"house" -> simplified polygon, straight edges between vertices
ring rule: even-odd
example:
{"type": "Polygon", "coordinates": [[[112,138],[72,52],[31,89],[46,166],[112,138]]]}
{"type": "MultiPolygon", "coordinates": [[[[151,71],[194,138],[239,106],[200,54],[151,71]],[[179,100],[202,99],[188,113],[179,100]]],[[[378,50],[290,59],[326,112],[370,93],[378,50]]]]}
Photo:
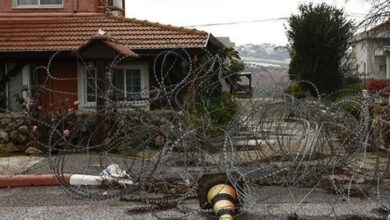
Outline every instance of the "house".
{"type": "Polygon", "coordinates": [[[72,103],[76,101],[80,101],[80,108],[94,108],[104,102],[104,98],[111,95],[110,99],[125,107],[127,103],[149,109],[158,108],[158,106],[150,106],[148,100],[153,90],[157,86],[162,74],[158,65],[164,62],[172,66],[168,77],[170,83],[178,82],[186,76],[183,64],[165,53],[164,59],[159,59],[164,51],[174,51],[184,54],[196,62],[206,51],[217,51],[225,46],[211,34],[193,29],[188,29],[133,19],[125,18],[125,0],[1,0],[0,6],[0,108],[12,111],[20,111],[21,102],[37,102],[46,108],[57,108],[65,99],[72,103]],[[113,94],[107,94],[108,81],[114,86],[113,94]]]}
{"type": "Polygon", "coordinates": [[[374,28],[369,31],[364,32],[359,34],[355,36],[352,42],[353,47],[352,54],[355,61],[356,70],[359,74],[361,78],[369,80],[371,79],[382,80],[390,80],[390,23],[385,23],[374,28]]]}

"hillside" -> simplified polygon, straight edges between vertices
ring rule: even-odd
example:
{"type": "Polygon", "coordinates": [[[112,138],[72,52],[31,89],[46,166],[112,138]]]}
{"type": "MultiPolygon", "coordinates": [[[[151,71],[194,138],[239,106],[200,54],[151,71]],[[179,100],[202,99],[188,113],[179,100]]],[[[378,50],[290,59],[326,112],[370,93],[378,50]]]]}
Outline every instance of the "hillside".
{"type": "Polygon", "coordinates": [[[280,47],[270,44],[265,43],[260,45],[249,44],[235,47],[237,51],[239,51],[241,57],[245,64],[245,72],[249,72],[252,73],[252,85],[254,89],[254,97],[262,96],[262,94],[266,88],[271,88],[275,87],[279,88],[288,83],[288,67],[290,60],[289,52],[286,48],[280,47]]]}
{"type": "Polygon", "coordinates": [[[251,44],[241,45],[236,47],[236,50],[240,53],[241,57],[246,57],[259,59],[272,60],[280,61],[288,63],[290,59],[290,55],[288,50],[286,47],[280,46],[275,45],[267,43],[264,43],[259,45],[251,44]]]}

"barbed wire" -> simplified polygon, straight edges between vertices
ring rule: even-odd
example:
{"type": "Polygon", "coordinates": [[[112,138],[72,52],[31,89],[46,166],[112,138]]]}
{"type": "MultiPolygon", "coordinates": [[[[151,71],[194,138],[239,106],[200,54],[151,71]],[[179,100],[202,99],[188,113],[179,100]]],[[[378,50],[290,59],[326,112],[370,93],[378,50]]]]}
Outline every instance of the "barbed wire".
{"type": "MultiPolygon", "coordinates": [[[[160,210],[178,209],[185,216],[198,213],[214,216],[214,211],[187,202],[197,198],[199,181],[203,175],[225,173],[230,183],[236,187],[241,213],[249,212],[255,206],[271,199],[277,200],[286,195],[284,190],[271,196],[266,191],[275,186],[291,192],[298,188],[310,189],[302,196],[289,195],[297,209],[315,191],[323,189],[346,199],[353,205],[352,198],[359,197],[388,206],[389,199],[388,186],[383,182],[388,179],[388,146],[378,144],[377,135],[389,135],[389,119],[372,117],[373,99],[379,97],[386,89],[373,93],[357,93],[343,98],[336,102],[330,102],[333,95],[324,96],[316,89],[318,98],[310,100],[297,99],[283,91],[293,83],[285,80],[280,84],[271,72],[253,72],[254,96],[248,99],[216,99],[221,91],[221,82],[228,81],[235,73],[225,72],[226,62],[222,56],[205,50],[202,62],[193,60],[186,48],[161,52],[156,55],[149,74],[156,82],[140,90],[137,95],[119,105],[112,94],[126,94],[127,90],[114,83],[113,76],[127,57],[117,57],[107,66],[108,79],[97,79],[95,100],[103,99],[103,106],[83,112],[79,101],[59,100],[53,108],[36,101],[24,104],[24,113],[28,122],[28,133],[35,143],[48,153],[50,167],[65,190],[75,197],[96,200],[102,200],[120,197],[124,200],[142,202],[144,206],[128,210],[129,214],[141,212],[153,212],[159,218],[171,220],[173,216],[160,210]],[[102,186],[73,185],[67,180],[69,174],[104,176],[102,186]],[[103,175],[104,170],[114,164],[121,168],[118,175],[103,175]],[[99,81],[103,81],[108,87],[98,88],[99,81]],[[146,106],[158,106],[157,110],[149,110],[146,106]],[[180,77],[173,79],[175,71],[180,73],[180,77]],[[352,114],[350,108],[356,109],[357,114],[352,114]],[[131,180],[133,184],[119,184],[131,180]],[[144,105],[136,104],[141,99],[144,105]],[[227,119],[220,118],[226,114],[227,119]]],[[[78,79],[73,77],[58,77],[54,67],[61,51],[51,57],[47,65],[37,68],[46,73],[42,84],[30,87],[43,97],[50,94],[59,99],[65,94],[77,97],[77,93],[57,91],[48,84],[52,81],[64,81],[78,79]]],[[[88,65],[81,56],[77,56],[80,65],[88,65]]],[[[310,85],[316,87],[311,82],[301,81],[310,85]]],[[[11,119],[15,113],[9,112],[11,119]]]]}

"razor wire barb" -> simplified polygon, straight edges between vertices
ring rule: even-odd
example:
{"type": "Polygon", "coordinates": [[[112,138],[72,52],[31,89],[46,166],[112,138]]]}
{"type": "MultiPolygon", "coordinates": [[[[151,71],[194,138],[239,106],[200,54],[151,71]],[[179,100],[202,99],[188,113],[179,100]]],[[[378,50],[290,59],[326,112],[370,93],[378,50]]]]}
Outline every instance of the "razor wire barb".
{"type": "MultiPolygon", "coordinates": [[[[148,75],[157,81],[128,100],[116,101],[112,97],[125,94],[126,90],[114,82],[113,76],[126,61],[126,57],[117,56],[107,67],[107,79],[98,79],[109,85],[104,89],[96,88],[96,99],[104,100],[102,109],[79,110],[80,101],[58,100],[60,104],[54,107],[46,107],[30,96],[31,103],[23,103],[23,110],[28,122],[30,137],[49,154],[50,167],[65,190],[75,197],[96,200],[101,200],[119,197],[123,200],[142,202],[145,206],[128,210],[129,213],[154,212],[160,218],[170,219],[169,214],[162,214],[160,210],[178,209],[185,216],[195,213],[213,215],[213,210],[204,210],[188,202],[197,198],[198,181],[205,174],[226,173],[229,179],[237,188],[242,214],[260,203],[266,203],[270,198],[277,199],[288,191],[298,208],[310,194],[318,189],[325,189],[353,203],[351,198],[360,197],[388,206],[390,185],[384,183],[389,180],[389,144],[390,118],[373,117],[374,106],[373,101],[390,88],[373,93],[356,93],[335,102],[330,101],[332,95],[322,96],[317,89],[319,99],[310,100],[298,99],[284,92],[285,88],[292,83],[286,80],[282,83],[273,81],[273,75],[264,71],[254,73],[254,96],[244,100],[222,91],[222,82],[230,86],[239,82],[236,71],[229,71],[229,62],[225,56],[205,50],[201,60],[193,60],[186,48],[153,54],[139,54],[144,57],[154,57],[153,65],[148,75]],[[70,185],[66,178],[69,173],[100,176],[105,168],[116,163],[122,172],[117,175],[106,175],[101,186],[70,185]],[[267,195],[267,188],[276,186],[286,189],[278,195],[267,195]],[[292,192],[296,188],[310,189],[297,201],[292,192]],[[130,185],[119,184],[123,180],[130,180],[134,183],[130,185]],[[171,78],[180,68],[180,79],[171,78]],[[159,106],[158,110],[148,110],[145,106],[159,106]],[[264,77],[272,80],[263,82],[264,77]],[[351,113],[351,107],[357,115],[351,113]]],[[[39,95],[50,94],[59,100],[64,91],[54,91],[48,84],[49,80],[67,81],[76,79],[56,76],[54,65],[63,51],[59,51],[52,56],[46,65],[37,67],[36,71],[45,71],[45,79],[35,89],[39,95]]],[[[87,69],[89,63],[78,55],[78,64],[87,69]]],[[[311,82],[303,82],[315,87],[311,82]]]]}

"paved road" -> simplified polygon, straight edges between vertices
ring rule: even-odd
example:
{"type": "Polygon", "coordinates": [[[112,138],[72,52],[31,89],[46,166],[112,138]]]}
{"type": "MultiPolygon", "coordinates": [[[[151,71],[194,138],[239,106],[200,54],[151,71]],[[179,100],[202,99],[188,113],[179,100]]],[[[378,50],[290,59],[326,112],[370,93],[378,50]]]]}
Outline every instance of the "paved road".
{"type": "MultiPolygon", "coordinates": [[[[147,213],[134,215],[130,215],[126,212],[129,207],[135,207],[141,205],[136,203],[123,202],[118,199],[114,199],[105,201],[95,201],[77,200],[73,199],[59,187],[36,187],[34,188],[26,188],[0,189],[0,213],[1,219],[7,219],[11,220],[15,219],[78,219],[82,220],[91,219],[128,219],[132,220],[143,219],[150,220],[158,219],[151,213],[147,213]]],[[[303,203],[298,206],[286,200],[280,200],[279,203],[274,203],[269,200],[249,208],[249,212],[237,218],[238,220],[251,219],[286,219],[294,213],[296,213],[304,219],[346,219],[346,217],[354,215],[369,217],[373,219],[383,219],[384,217],[372,211],[379,206],[377,204],[365,201],[354,200],[352,203],[344,201],[333,201],[329,198],[325,198],[329,203],[325,202],[324,198],[321,200],[319,195],[313,194],[311,199],[312,203],[303,203]]],[[[170,219],[181,216],[177,211],[171,210],[172,211],[161,213],[157,213],[159,217],[166,216],[170,219]]],[[[195,213],[189,216],[183,217],[180,219],[196,219],[205,220],[210,218],[195,213]]],[[[280,189],[272,187],[266,190],[270,194],[280,189]]],[[[196,201],[192,201],[189,205],[196,208],[196,201]]]]}
{"type": "MultiPolygon", "coordinates": [[[[135,220],[140,219],[151,220],[158,219],[155,214],[160,217],[165,216],[167,220],[182,216],[176,209],[161,213],[146,213],[134,215],[130,215],[126,212],[128,208],[132,208],[140,206],[142,204],[135,203],[123,202],[117,199],[102,201],[95,201],[81,200],[72,198],[59,187],[35,187],[28,188],[0,189],[0,219],[14,220],[25,219],[73,219],[87,220],[92,219],[126,219],[135,220]]],[[[373,211],[381,205],[370,201],[357,198],[353,198],[349,201],[340,196],[329,194],[323,190],[319,189],[314,190],[310,188],[292,188],[288,189],[284,188],[267,186],[256,189],[250,193],[256,201],[256,205],[247,207],[245,214],[238,217],[237,220],[268,219],[286,219],[296,213],[303,219],[344,219],[355,216],[366,217],[370,219],[383,219],[387,216],[385,216],[373,211]]],[[[28,169],[25,173],[46,173],[51,172],[46,159],[28,169]]],[[[68,163],[68,170],[78,170],[83,158],[76,156],[71,157],[74,162],[68,163]]],[[[178,219],[206,220],[211,219],[196,212],[188,216],[182,217],[178,219]]],[[[189,205],[192,209],[197,210],[198,206],[196,201],[189,201],[189,205]]]]}

